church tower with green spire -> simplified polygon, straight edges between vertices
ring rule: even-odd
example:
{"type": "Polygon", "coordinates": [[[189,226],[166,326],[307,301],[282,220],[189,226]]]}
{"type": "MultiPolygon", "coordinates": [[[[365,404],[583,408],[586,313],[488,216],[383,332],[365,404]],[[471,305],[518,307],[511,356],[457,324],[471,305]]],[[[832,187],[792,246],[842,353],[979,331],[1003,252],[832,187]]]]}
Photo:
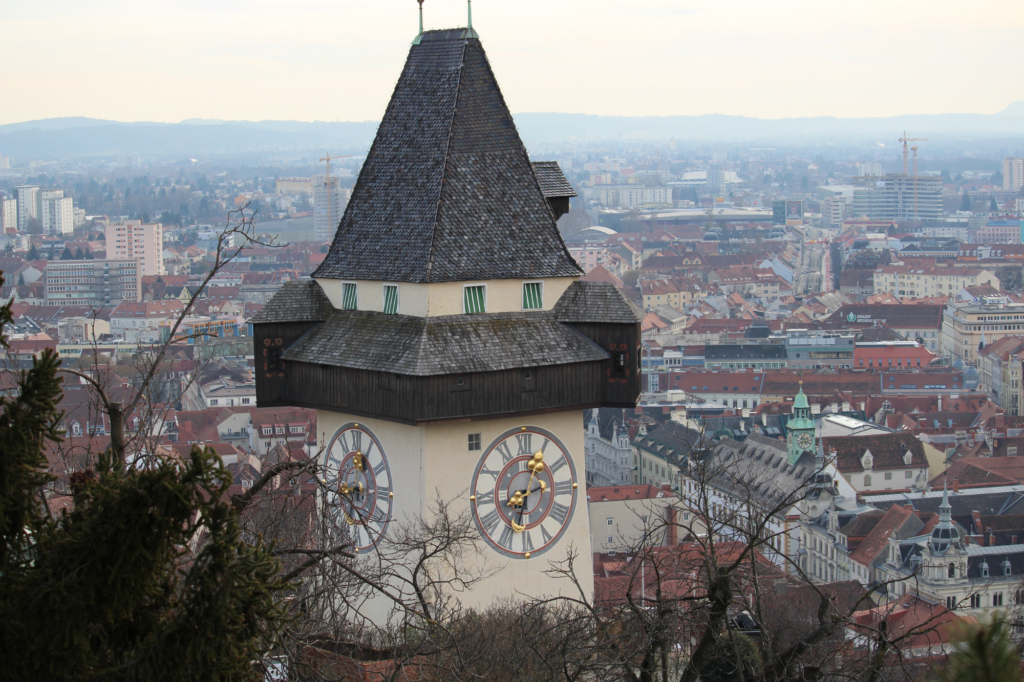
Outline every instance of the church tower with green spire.
{"type": "Polygon", "coordinates": [[[815,424],[811,418],[810,408],[807,398],[802,389],[802,381],[793,405],[793,416],[786,425],[787,431],[787,456],[789,465],[794,465],[805,452],[814,453],[815,424]]]}

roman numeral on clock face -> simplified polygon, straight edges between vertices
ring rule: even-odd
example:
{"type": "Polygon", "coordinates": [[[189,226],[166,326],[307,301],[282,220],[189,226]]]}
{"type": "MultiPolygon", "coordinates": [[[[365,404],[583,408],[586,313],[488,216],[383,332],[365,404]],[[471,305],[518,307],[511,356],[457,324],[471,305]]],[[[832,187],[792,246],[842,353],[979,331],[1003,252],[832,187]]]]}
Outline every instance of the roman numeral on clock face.
{"type": "Polygon", "coordinates": [[[532,456],[533,454],[531,446],[532,438],[531,434],[526,433],[524,434],[517,434],[516,438],[518,446],[518,451],[517,456],[532,456]]]}
{"type": "Polygon", "coordinates": [[[513,529],[509,526],[504,526],[501,534],[497,542],[502,547],[507,550],[511,550],[513,535],[513,529]]]}
{"type": "Polygon", "coordinates": [[[572,495],[572,481],[570,480],[556,482],[555,493],[556,497],[568,494],[568,495],[572,495]]]}
{"type": "Polygon", "coordinates": [[[564,523],[567,517],[569,509],[568,507],[556,501],[553,505],[550,514],[551,517],[560,524],[564,523]]]}

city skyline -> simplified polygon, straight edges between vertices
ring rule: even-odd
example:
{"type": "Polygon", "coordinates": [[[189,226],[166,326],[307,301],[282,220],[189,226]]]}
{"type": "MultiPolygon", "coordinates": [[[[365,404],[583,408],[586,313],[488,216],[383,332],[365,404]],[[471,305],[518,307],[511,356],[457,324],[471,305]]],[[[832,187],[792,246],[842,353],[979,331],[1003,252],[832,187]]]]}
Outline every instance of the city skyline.
{"type": "MultiPolygon", "coordinates": [[[[560,112],[618,116],[726,114],[772,118],[815,116],[878,117],[906,114],[995,113],[1024,98],[1024,83],[1006,83],[999,65],[1020,63],[1024,48],[1016,37],[1024,26],[1024,7],[1013,1],[991,0],[978,4],[968,16],[954,3],[860,3],[855,14],[793,0],[767,5],[742,0],[728,5],[657,0],[622,5],[605,0],[554,5],[531,0],[510,5],[477,0],[473,8],[475,29],[488,39],[490,58],[512,112],[560,112]]],[[[416,31],[416,2],[394,0],[369,7],[353,2],[328,3],[312,0],[291,3],[285,11],[271,2],[183,2],[170,11],[161,6],[109,0],[87,4],[63,2],[10,7],[0,30],[0,58],[19,67],[9,71],[1,124],[71,115],[123,121],[176,122],[184,119],[378,121],[394,86],[394,76],[416,31]],[[63,83],[59,88],[39,87],[54,77],[63,83]],[[134,97],[111,95],[127,85],[134,97]]],[[[425,28],[465,25],[466,4],[461,0],[427,0],[424,5],[425,28]]]]}

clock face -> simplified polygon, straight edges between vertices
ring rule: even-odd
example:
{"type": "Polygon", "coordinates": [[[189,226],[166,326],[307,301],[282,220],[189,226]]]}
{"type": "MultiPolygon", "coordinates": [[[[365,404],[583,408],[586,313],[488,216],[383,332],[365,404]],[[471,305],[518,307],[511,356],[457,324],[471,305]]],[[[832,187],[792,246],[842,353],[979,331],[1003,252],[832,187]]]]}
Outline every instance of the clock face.
{"type": "Polygon", "coordinates": [[[510,430],[497,438],[482,455],[472,475],[470,503],[478,530],[487,543],[498,553],[508,557],[526,559],[546,551],[557,543],[572,519],[578,492],[575,466],[565,447],[555,435],[541,428],[527,426],[510,430]]]}
{"type": "Polygon", "coordinates": [[[801,433],[796,436],[796,443],[801,449],[806,450],[810,450],[813,445],[813,437],[808,433],[801,433]]]}
{"type": "Polygon", "coordinates": [[[335,515],[337,522],[348,524],[353,543],[361,551],[374,548],[385,535],[392,517],[393,491],[390,467],[385,452],[376,436],[364,424],[350,423],[344,425],[335,433],[326,452],[326,486],[328,490],[325,499],[328,510],[335,515]]]}

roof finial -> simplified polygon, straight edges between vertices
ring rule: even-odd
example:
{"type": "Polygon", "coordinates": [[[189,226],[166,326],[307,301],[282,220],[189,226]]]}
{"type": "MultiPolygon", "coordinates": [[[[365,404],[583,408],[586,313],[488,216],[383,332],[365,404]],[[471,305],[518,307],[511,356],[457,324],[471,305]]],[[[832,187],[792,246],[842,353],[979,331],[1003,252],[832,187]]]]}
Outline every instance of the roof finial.
{"type": "Polygon", "coordinates": [[[463,34],[463,39],[477,38],[478,40],[479,36],[475,31],[472,26],[472,7],[471,0],[467,0],[468,8],[468,22],[467,27],[463,34]]]}
{"type": "Polygon", "coordinates": [[[420,44],[422,38],[423,30],[423,9],[422,9],[424,0],[417,0],[419,7],[419,31],[416,37],[412,43],[414,45],[420,44]]]}

